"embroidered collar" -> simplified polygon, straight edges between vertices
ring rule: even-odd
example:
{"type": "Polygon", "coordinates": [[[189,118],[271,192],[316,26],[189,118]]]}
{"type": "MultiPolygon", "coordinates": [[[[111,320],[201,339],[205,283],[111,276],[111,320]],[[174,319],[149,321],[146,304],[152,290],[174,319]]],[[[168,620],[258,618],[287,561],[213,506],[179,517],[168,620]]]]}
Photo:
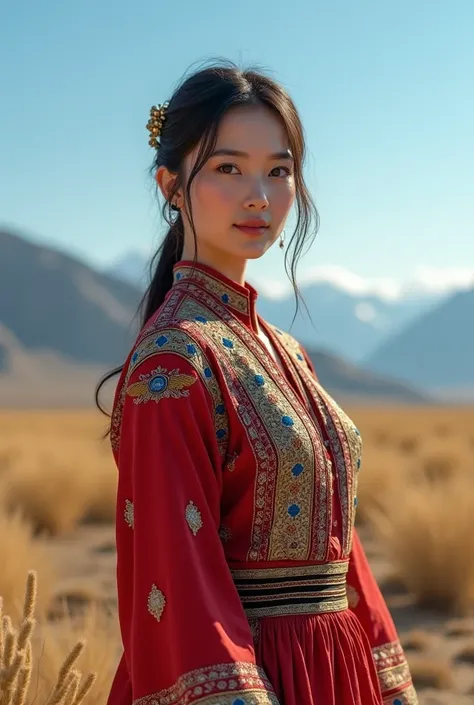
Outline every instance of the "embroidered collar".
{"type": "Polygon", "coordinates": [[[174,286],[190,280],[214,296],[241,319],[256,330],[258,329],[256,321],[256,303],[258,296],[257,291],[249,284],[240,285],[209,266],[199,263],[195,264],[191,261],[182,260],[174,266],[174,286]]]}

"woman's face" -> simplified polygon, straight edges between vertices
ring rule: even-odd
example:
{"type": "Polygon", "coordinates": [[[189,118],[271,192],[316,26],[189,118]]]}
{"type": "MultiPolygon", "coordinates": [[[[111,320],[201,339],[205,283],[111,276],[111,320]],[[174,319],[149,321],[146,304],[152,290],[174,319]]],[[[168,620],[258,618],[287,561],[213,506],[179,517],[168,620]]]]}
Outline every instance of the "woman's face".
{"type": "MultiPolygon", "coordinates": [[[[295,197],[294,167],[287,134],[282,122],[271,110],[261,105],[232,108],[224,117],[220,125],[214,152],[192,182],[191,191],[192,210],[198,245],[198,260],[225,271],[233,267],[243,271],[247,260],[261,257],[277,239],[281,233],[295,197]]],[[[194,238],[190,225],[182,209],[185,225],[185,245],[183,258],[194,258],[194,238]]],[[[198,153],[196,148],[185,160],[185,179],[189,176],[198,153]]]]}

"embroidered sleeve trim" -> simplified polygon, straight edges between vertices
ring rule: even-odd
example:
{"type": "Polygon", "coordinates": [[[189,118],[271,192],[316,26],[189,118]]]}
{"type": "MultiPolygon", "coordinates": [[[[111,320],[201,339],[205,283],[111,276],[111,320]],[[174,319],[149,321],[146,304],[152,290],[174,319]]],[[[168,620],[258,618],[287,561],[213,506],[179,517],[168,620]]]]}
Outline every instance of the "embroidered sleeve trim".
{"type": "Polygon", "coordinates": [[[175,684],[169,688],[140,698],[134,701],[133,705],[192,705],[197,702],[201,705],[279,705],[271,685],[262,669],[250,663],[235,662],[228,664],[219,664],[195,670],[181,676],[175,684]]]}
{"type": "Polygon", "coordinates": [[[412,684],[406,689],[402,692],[400,692],[395,695],[391,695],[383,698],[383,705],[419,705],[419,701],[415,690],[412,684]]]}
{"type": "Polygon", "coordinates": [[[382,694],[384,698],[384,705],[417,705],[418,701],[412,682],[410,671],[402,648],[399,642],[395,641],[373,648],[372,651],[376,667],[382,694]]]}

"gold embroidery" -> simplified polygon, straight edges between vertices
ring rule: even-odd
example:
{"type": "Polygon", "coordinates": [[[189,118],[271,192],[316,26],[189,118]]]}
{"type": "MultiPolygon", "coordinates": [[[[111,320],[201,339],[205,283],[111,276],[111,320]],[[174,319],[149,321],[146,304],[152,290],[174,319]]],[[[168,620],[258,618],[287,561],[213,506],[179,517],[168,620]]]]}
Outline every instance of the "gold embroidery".
{"type": "Polygon", "coordinates": [[[127,499],[125,502],[124,517],[126,522],[130,528],[134,528],[134,507],[133,503],[129,500],[127,499]]]}
{"type": "Polygon", "coordinates": [[[148,598],[148,610],[152,616],[154,616],[158,623],[161,619],[166,603],[166,599],[163,593],[159,590],[155,584],[153,584],[150,592],[148,598]]]}
{"type": "Polygon", "coordinates": [[[192,281],[203,287],[209,292],[215,296],[225,305],[241,313],[245,314],[249,314],[249,293],[242,293],[239,289],[235,288],[206,272],[186,266],[175,267],[174,276],[175,286],[179,287],[179,283],[188,280],[192,281]]]}
{"type": "Polygon", "coordinates": [[[218,446],[221,457],[225,456],[227,449],[228,427],[228,418],[226,409],[218,382],[212,370],[210,363],[198,342],[185,331],[177,327],[166,327],[162,321],[172,314],[182,298],[179,292],[173,292],[160,313],[159,328],[154,329],[151,323],[137,344],[131,357],[128,369],[120,390],[112,416],[111,433],[111,441],[112,449],[117,453],[119,445],[121,420],[124,402],[129,381],[138,366],[151,357],[157,357],[161,354],[168,353],[173,353],[186,360],[191,364],[210,394],[213,401],[214,411],[214,421],[218,446]]]}
{"type": "Polygon", "coordinates": [[[196,320],[196,325],[202,325],[202,332],[217,358],[228,355],[228,364],[223,363],[221,368],[244,429],[253,448],[257,463],[251,549],[248,554],[248,560],[305,560],[309,558],[323,561],[326,556],[329,533],[330,494],[329,467],[322,449],[322,441],[312,443],[315,436],[314,425],[288,385],[284,385],[285,395],[270,371],[261,364],[262,350],[248,330],[211,297],[198,291],[188,281],[188,291],[202,299],[204,306],[189,298],[183,301],[175,315],[185,320],[196,320]]]}
{"type": "Polygon", "coordinates": [[[384,697],[383,701],[383,705],[419,705],[419,701],[414,687],[415,686],[411,685],[405,689],[395,695],[384,697]]]}
{"type": "Polygon", "coordinates": [[[196,536],[198,532],[203,526],[202,517],[200,512],[194,503],[190,501],[186,508],[186,520],[190,529],[194,536],[196,536]]]}
{"type": "Polygon", "coordinates": [[[233,472],[235,469],[235,465],[238,458],[238,454],[237,453],[233,453],[232,455],[228,457],[225,465],[224,470],[228,471],[229,472],[233,472]]]}
{"type": "Polygon", "coordinates": [[[413,688],[411,678],[410,671],[402,647],[398,641],[394,641],[380,646],[374,647],[372,651],[376,667],[382,693],[387,698],[383,703],[398,703],[410,705],[417,703],[416,694],[413,688]],[[415,699],[406,699],[415,697],[415,699]]]}
{"type": "Polygon", "coordinates": [[[326,564],[299,567],[247,570],[243,569],[231,571],[240,599],[248,618],[258,617],[279,616],[294,614],[320,614],[346,610],[348,606],[346,587],[346,578],[348,570],[348,561],[340,561],[326,564]]]}
{"type": "Polygon", "coordinates": [[[201,705],[232,705],[240,700],[243,705],[278,705],[277,699],[263,669],[250,663],[236,662],[225,664],[220,664],[198,669],[181,676],[174,685],[167,689],[135,700],[133,705],[192,705],[197,702],[201,705]]]}
{"type": "Polygon", "coordinates": [[[158,367],[149,373],[140,375],[139,382],[134,383],[129,386],[126,393],[133,398],[135,403],[145,403],[151,400],[158,402],[164,398],[177,398],[189,396],[189,388],[197,381],[196,377],[184,374],[180,374],[179,369],[169,371],[162,367],[158,367]]]}

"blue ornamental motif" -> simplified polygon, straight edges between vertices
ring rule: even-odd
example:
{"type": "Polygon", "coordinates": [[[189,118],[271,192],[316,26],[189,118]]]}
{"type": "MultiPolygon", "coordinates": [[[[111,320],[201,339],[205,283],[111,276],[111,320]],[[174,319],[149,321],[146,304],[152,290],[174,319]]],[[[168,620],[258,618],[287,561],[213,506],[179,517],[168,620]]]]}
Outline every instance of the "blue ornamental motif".
{"type": "Polygon", "coordinates": [[[360,469],[361,465],[361,458],[358,458],[357,463],[357,469],[360,469]]]}
{"type": "Polygon", "coordinates": [[[229,349],[232,349],[234,346],[233,342],[230,339],[224,338],[222,340],[224,346],[229,349]]]}
{"type": "Polygon", "coordinates": [[[221,296],[221,300],[226,304],[229,302],[229,297],[227,293],[225,293],[221,296]]]}
{"type": "Polygon", "coordinates": [[[196,317],[195,315],[195,320],[204,324],[206,324],[208,323],[207,319],[204,316],[198,315],[196,317]]]}
{"type": "Polygon", "coordinates": [[[257,385],[257,386],[261,387],[265,385],[265,380],[263,376],[258,374],[256,376],[255,374],[254,380],[257,385]]]}
{"type": "Polygon", "coordinates": [[[299,514],[301,510],[299,506],[297,504],[293,504],[288,507],[288,514],[293,518],[294,518],[299,514]]]}
{"type": "Polygon", "coordinates": [[[155,342],[157,346],[161,348],[162,347],[168,342],[168,338],[164,335],[163,335],[159,337],[158,337],[155,342]]]}
{"type": "Polygon", "coordinates": [[[393,701],[393,705],[403,705],[402,700],[401,700],[398,698],[397,698],[393,701]]]}
{"type": "Polygon", "coordinates": [[[289,416],[283,416],[282,419],[281,419],[284,426],[291,427],[294,425],[294,420],[289,416]]]}
{"type": "Polygon", "coordinates": [[[304,467],[300,462],[293,467],[291,471],[294,477],[298,477],[304,470],[304,467]]]}
{"type": "Polygon", "coordinates": [[[139,356],[139,351],[135,351],[131,359],[132,363],[134,363],[138,360],[139,356]]]}
{"type": "Polygon", "coordinates": [[[220,415],[223,415],[225,412],[225,408],[224,404],[220,404],[215,408],[215,412],[220,415]]]}
{"type": "Polygon", "coordinates": [[[210,368],[208,367],[204,369],[204,373],[205,377],[209,379],[210,378],[212,377],[212,372],[210,368]]]}
{"type": "Polygon", "coordinates": [[[301,353],[297,353],[296,357],[297,357],[298,360],[303,361],[304,359],[303,355],[301,353]]]}
{"type": "Polygon", "coordinates": [[[196,354],[197,351],[195,346],[192,344],[188,344],[187,346],[187,350],[188,354],[192,356],[196,354]]]}
{"type": "Polygon", "coordinates": [[[148,383],[148,387],[151,393],[155,394],[156,393],[160,393],[164,391],[168,385],[169,379],[164,375],[159,374],[155,376],[150,379],[148,383]]]}
{"type": "Polygon", "coordinates": [[[359,436],[361,435],[359,430],[355,427],[354,426],[354,432],[357,433],[355,434],[359,436]]]}
{"type": "Polygon", "coordinates": [[[227,434],[227,430],[225,429],[219,429],[216,433],[216,437],[220,440],[224,438],[227,434]]]}
{"type": "Polygon", "coordinates": [[[354,507],[357,507],[358,505],[358,499],[356,496],[354,499],[354,507]]]}
{"type": "Polygon", "coordinates": [[[182,274],[179,272],[177,273],[176,274],[176,280],[180,280],[182,278],[182,274]]]}
{"type": "Polygon", "coordinates": [[[241,699],[242,698],[238,698],[233,701],[232,705],[246,705],[246,704],[245,700],[241,699]]]}

